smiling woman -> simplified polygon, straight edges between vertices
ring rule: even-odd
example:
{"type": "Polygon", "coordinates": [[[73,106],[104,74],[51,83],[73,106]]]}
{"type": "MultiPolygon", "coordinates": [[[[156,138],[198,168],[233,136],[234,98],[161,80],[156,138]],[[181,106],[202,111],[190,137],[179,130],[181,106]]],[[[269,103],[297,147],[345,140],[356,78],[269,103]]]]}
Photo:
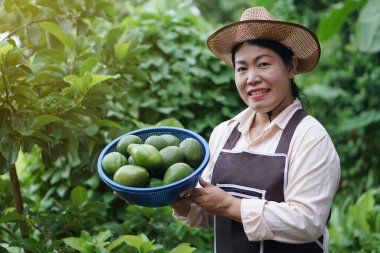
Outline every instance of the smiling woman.
{"type": "Polygon", "coordinates": [[[238,91],[244,102],[251,108],[260,113],[267,113],[270,117],[274,117],[285,108],[292,103],[294,99],[299,94],[292,94],[291,84],[295,84],[289,81],[294,78],[298,62],[296,57],[292,56],[292,51],[279,43],[273,41],[257,40],[251,40],[236,46],[233,50],[233,54],[235,69],[235,80],[238,91]]]}
{"type": "Polygon", "coordinates": [[[231,119],[221,123],[213,130],[209,143],[211,156],[210,160],[197,187],[183,192],[183,196],[189,196],[178,201],[172,205],[176,217],[186,224],[192,226],[215,226],[215,252],[221,253],[234,252],[265,252],[305,252],[318,253],[327,252],[329,235],[326,225],[329,219],[331,204],[338,187],[340,176],[339,158],[331,139],[323,126],[313,117],[305,112],[301,103],[299,90],[293,79],[298,74],[310,71],[318,64],[320,53],[319,41],[312,31],[300,25],[278,20],[263,7],[256,7],[245,10],[240,21],[221,28],[209,37],[208,46],[215,55],[235,70],[235,82],[238,91],[247,108],[231,119]]]}

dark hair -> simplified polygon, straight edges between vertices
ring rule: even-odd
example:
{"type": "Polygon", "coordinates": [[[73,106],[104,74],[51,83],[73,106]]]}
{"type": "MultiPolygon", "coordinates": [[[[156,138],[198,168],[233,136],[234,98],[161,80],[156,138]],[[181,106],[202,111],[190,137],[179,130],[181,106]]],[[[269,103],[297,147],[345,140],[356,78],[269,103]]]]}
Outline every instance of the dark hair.
{"type": "MultiPolygon", "coordinates": [[[[272,40],[260,39],[255,39],[251,40],[248,40],[240,43],[233,47],[232,52],[231,50],[232,56],[232,61],[234,69],[235,67],[235,56],[236,52],[243,44],[256,45],[258,46],[267,48],[272,50],[280,56],[285,65],[289,65],[294,54],[292,50],[288,47],[278,42],[272,40]]],[[[295,79],[291,79],[291,88],[292,96],[298,98],[304,106],[308,104],[308,102],[306,96],[302,93],[297,85],[294,80],[295,79]]]]}

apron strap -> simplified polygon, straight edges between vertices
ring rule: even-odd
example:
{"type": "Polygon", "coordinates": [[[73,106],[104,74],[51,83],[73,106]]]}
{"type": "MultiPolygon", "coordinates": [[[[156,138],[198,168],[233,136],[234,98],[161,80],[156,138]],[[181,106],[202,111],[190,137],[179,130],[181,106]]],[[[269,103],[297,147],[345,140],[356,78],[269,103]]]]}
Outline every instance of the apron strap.
{"type": "Polygon", "coordinates": [[[233,130],[228,139],[223,148],[225,149],[232,150],[239,138],[241,134],[239,130],[238,129],[239,123],[238,123],[233,130]]]}
{"type": "Polygon", "coordinates": [[[290,142],[293,136],[295,130],[298,125],[303,119],[305,117],[308,115],[303,109],[298,109],[293,115],[291,119],[290,119],[283,132],[276,150],[275,153],[283,153],[287,155],[290,144],[290,142]]]}
{"type": "MultiPolygon", "coordinates": [[[[293,115],[286,126],[280,140],[276,150],[276,153],[282,153],[287,154],[289,148],[290,142],[293,136],[295,130],[298,125],[302,120],[302,119],[308,115],[303,109],[298,109],[293,115]]],[[[234,127],[234,128],[223,148],[229,150],[233,149],[233,148],[240,137],[241,133],[238,129],[239,123],[234,127]]]]}

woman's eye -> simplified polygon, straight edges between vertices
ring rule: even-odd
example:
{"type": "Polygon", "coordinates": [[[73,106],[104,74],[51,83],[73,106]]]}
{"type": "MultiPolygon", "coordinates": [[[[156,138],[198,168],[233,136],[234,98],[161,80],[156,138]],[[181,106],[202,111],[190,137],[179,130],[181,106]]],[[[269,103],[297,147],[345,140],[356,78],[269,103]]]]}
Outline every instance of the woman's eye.
{"type": "Polygon", "coordinates": [[[260,67],[265,67],[269,65],[271,65],[267,62],[262,62],[257,65],[260,67]]]}
{"type": "Polygon", "coordinates": [[[243,67],[237,67],[236,70],[237,72],[241,72],[245,70],[247,68],[243,67]]]}

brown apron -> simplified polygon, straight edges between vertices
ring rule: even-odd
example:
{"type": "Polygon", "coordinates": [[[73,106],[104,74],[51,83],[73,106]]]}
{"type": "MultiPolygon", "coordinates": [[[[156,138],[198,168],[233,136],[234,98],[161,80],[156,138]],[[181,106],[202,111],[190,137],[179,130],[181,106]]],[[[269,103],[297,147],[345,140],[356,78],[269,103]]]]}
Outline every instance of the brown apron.
{"type": "MultiPolygon", "coordinates": [[[[295,129],[299,123],[307,114],[304,110],[299,109],[292,117],[283,132],[276,150],[275,154],[259,154],[248,151],[236,152],[232,150],[240,136],[236,126],[228,139],[215,164],[211,183],[230,193],[232,195],[241,198],[256,198],[265,199],[271,201],[284,202],[284,190],[286,186],[287,174],[287,154],[290,142],[294,133],[295,129]]],[[[218,253],[283,253],[287,252],[296,253],[323,253],[323,235],[315,242],[300,244],[293,244],[281,243],[273,240],[257,241],[249,241],[245,232],[242,224],[222,216],[215,216],[215,252],[218,253]]]]}

